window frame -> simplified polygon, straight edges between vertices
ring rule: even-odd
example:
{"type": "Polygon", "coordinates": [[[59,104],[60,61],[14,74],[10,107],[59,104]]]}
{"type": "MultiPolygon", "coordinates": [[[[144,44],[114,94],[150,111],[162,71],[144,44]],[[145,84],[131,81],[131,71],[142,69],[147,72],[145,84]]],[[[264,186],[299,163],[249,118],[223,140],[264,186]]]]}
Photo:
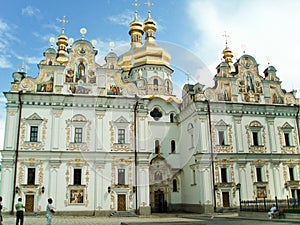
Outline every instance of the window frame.
{"type": "Polygon", "coordinates": [[[74,143],[83,143],[83,128],[81,127],[75,127],[74,130],[74,143]],[[79,131],[81,132],[78,132],[79,131]]]}
{"type": "Polygon", "coordinates": [[[36,173],[36,169],[37,168],[29,167],[27,169],[27,185],[35,185],[36,173]]]}
{"type": "Polygon", "coordinates": [[[38,142],[38,140],[39,134],[38,136],[39,130],[39,126],[33,125],[35,126],[31,125],[33,126],[30,126],[30,142],[38,142]]]}
{"type": "Polygon", "coordinates": [[[82,168],[73,168],[73,185],[82,185],[82,168]]]}

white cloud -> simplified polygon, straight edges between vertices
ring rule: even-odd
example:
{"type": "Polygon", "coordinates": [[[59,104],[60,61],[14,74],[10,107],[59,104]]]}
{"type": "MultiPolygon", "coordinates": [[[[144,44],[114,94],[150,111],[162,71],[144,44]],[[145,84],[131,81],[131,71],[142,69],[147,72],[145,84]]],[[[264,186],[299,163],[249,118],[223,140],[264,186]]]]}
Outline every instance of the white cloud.
{"type": "Polygon", "coordinates": [[[40,10],[29,5],[29,6],[24,7],[26,8],[22,8],[22,15],[31,16],[38,16],[40,14],[40,10]]]}
{"type": "Polygon", "coordinates": [[[127,26],[133,21],[134,17],[133,13],[131,12],[133,11],[125,10],[124,11],[124,12],[118,15],[116,15],[108,17],[109,21],[110,21],[115,24],[124,25],[122,26],[127,26]]]}
{"type": "Polygon", "coordinates": [[[9,61],[5,56],[1,55],[0,56],[0,67],[1,69],[8,68],[12,68],[13,66],[11,62],[9,62],[9,61]]]}
{"type": "MultiPolygon", "coordinates": [[[[256,0],[248,1],[244,0],[238,1],[233,1],[230,3],[219,0],[214,1],[204,0],[192,0],[189,5],[188,10],[195,27],[200,33],[199,38],[195,41],[197,54],[203,56],[202,60],[207,64],[211,65],[220,60],[222,51],[225,47],[225,42],[222,36],[225,30],[229,34],[228,43],[229,47],[241,57],[242,51],[241,44],[246,44],[246,53],[255,57],[259,65],[260,75],[267,66],[267,57],[270,57],[270,62],[277,70],[277,74],[282,82],[282,88],[290,91],[292,88],[300,90],[300,77],[297,72],[298,56],[300,49],[299,39],[300,33],[298,21],[300,21],[300,1],[292,0],[288,2],[276,0],[272,1],[264,1],[256,0]]],[[[213,74],[217,73],[214,69],[213,74]]]]}

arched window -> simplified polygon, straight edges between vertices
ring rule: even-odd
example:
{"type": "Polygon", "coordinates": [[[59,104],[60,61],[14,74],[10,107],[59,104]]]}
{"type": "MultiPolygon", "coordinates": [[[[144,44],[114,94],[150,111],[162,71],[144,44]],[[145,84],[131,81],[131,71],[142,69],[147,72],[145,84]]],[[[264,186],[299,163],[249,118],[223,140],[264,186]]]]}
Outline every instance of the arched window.
{"type": "Polygon", "coordinates": [[[176,148],[175,141],[176,140],[172,140],[171,143],[171,153],[175,153],[176,148]]]}
{"type": "Polygon", "coordinates": [[[153,80],[154,90],[156,90],[157,92],[158,88],[158,79],[155,79],[153,80]]]}
{"type": "Polygon", "coordinates": [[[156,154],[160,154],[160,149],[159,140],[155,140],[155,152],[156,154]]]}
{"type": "Polygon", "coordinates": [[[173,192],[178,192],[177,181],[176,179],[173,179],[173,186],[172,184],[173,188],[173,192]]]}
{"type": "Polygon", "coordinates": [[[174,121],[174,114],[172,112],[170,115],[170,122],[173,123],[174,121]]]}

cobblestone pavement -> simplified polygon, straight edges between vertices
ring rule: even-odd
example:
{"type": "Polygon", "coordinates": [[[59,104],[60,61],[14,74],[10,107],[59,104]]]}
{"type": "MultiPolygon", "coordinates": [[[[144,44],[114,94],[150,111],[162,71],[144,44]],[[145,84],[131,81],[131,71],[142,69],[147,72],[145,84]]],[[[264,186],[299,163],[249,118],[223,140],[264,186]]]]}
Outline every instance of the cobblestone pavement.
{"type": "MultiPolygon", "coordinates": [[[[255,220],[252,218],[241,218],[237,217],[233,218],[223,217],[215,217],[212,219],[209,217],[205,217],[202,215],[184,215],[186,214],[176,215],[177,214],[171,215],[156,215],[149,217],[98,217],[76,216],[54,216],[53,220],[52,225],[123,225],[168,225],[166,224],[173,225],[252,225],[256,223],[262,224],[273,225],[299,225],[300,221],[276,220],[270,220],[266,219],[255,220]]],[[[24,225],[44,225],[46,221],[45,216],[25,216],[24,225]]],[[[15,225],[15,217],[10,215],[4,215],[4,225],[15,225]]]]}

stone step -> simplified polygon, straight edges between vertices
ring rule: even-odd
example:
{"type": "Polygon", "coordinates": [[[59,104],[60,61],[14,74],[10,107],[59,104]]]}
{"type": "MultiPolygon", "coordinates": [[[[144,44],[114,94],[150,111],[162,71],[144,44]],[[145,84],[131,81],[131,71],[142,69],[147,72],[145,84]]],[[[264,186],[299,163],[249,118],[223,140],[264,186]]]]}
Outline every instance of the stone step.
{"type": "Polygon", "coordinates": [[[135,213],[126,211],[116,211],[118,212],[114,212],[110,214],[110,217],[137,217],[137,215],[135,213]]]}

